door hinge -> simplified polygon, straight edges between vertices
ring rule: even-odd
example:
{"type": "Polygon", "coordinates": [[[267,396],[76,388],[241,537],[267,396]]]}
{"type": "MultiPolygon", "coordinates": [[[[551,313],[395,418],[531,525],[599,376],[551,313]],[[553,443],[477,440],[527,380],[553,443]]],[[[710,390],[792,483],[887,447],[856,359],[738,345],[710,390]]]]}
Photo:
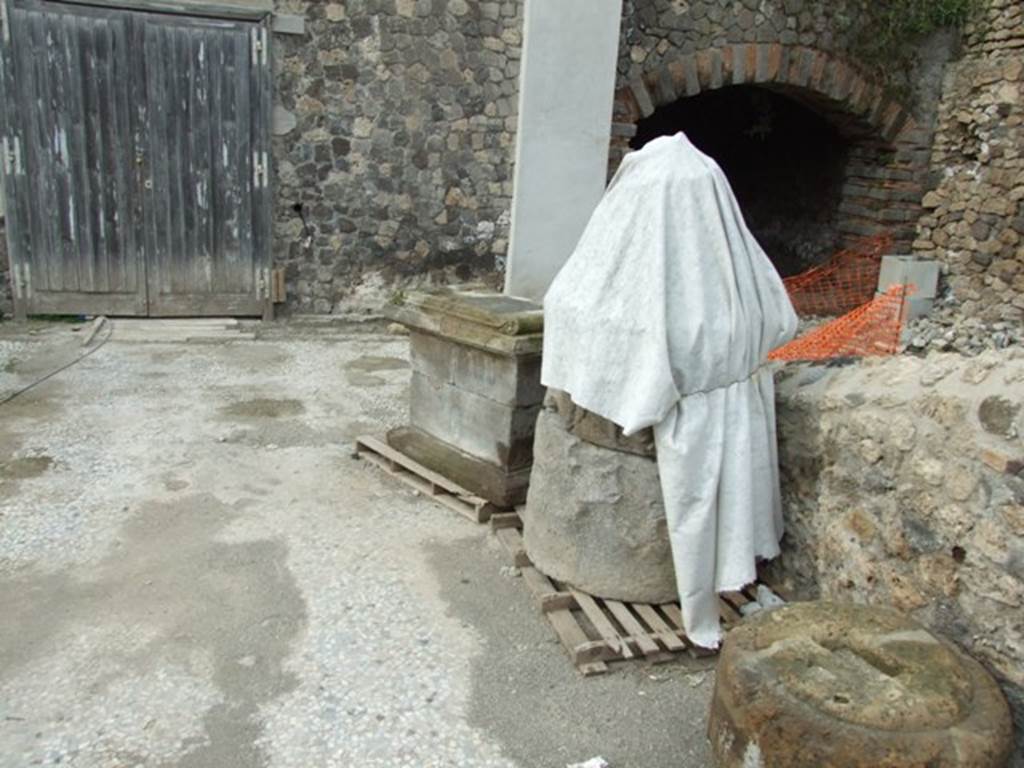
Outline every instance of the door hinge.
{"type": "Polygon", "coordinates": [[[0,152],[2,152],[2,161],[4,173],[8,175],[19,175],[24,173],[21,150],[20,139],[16,136],[9,138],[4,136],[0,142],[0,152]]]}
{"type": "Polygon", "coordinates": [[[269,182],[269,172],[268,155],[266,151],[255,151],[253,155],[253,184],[255,189],[267,188],[269,182]]]}
{"type": "Polygon", "coordinates": [[[266,66],[268,59],[268,39],[266,27],[260,27],[252,30],[252,59],[253,65],[257,67],[266,66]]]}
{"type": "Polygon", "coordinates": [[[2,27],[2,41],[5,43],[9,43],[11,38],[8,12],[7,5],[7,0],[0,0],[0,27],[2,27]]]}
{"type": "Polygon", "coordinates": [[[272,299],[271,270],[267,268],[261,268],[257,270],[257,298],[261,300],[268,300],[272,299]]]}
{"type": "Polygon", "coordinates": [[[21,300],[26,300],[30,298],[32,293],[31,286],[31,278],[30,265],[26,263],[15,265],[14,269],[13,280],[14,298],[21,300]]]}

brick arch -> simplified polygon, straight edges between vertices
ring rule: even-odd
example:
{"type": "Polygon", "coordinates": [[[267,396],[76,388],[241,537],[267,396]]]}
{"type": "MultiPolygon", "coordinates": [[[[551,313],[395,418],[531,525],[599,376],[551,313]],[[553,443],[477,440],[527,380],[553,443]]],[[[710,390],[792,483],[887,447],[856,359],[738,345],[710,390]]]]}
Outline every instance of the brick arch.
{"type": "Polygon", "coordinates": [[[894,236],[896,248],[908,247],[913,237],[927,178],[930,132],[918,126],[909,109],[849,61],[818,49],[795,45],[743,43],[682,54],[653,71],[631,80],[616,90],[609,173],[614,171],[628,151],[638,121],[652,114],[659,107],[712,90],[737,85],[758,86],[780,93],[808,106],[835,125],[855,149],[844,183],[844,199],[841,209],[843,234],[851,239],[886,232],[894,236]]]}
{"type": "Polygon", "coordinates": [[[812,48],[779,44],[737,44],[680,56],[655,71],[634,79],[618,90],[616,96],[616,121],[633,123],[653,113],[656,108],[702,92],[732,85],[755,85],[779,90],[808,103],[833,121],[842,132],[852,137],[874,137],[888,144],[893,144],[904,130],[913,130],[915,124],[908,110],[881,87],[842,58],[812,48]]]}

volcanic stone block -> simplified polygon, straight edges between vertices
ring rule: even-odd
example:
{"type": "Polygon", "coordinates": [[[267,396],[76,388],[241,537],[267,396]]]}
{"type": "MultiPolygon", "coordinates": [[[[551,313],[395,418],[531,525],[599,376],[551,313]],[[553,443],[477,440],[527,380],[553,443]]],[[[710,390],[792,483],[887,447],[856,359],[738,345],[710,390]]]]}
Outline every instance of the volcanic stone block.
{"type": "Polygon", "coordinates": [[[524,515],[524,546],[535,566],[549,576],[585,592],[605,598],[658,604],[676,599],[676,584],[656,462],[653,458],[590,444],[568,431],[557,411],[545,407],[538,416],[534,445],[534,465],[524,515]]]}
{"type": "Polygon", "coordinates": [[[729,632],[720,656],[709,724],[709,735],[718,768],[803,768],[807,766],[842,766],[846,768],[907,768],[925,766],[940,768],[998,768],[1006,765],[1011,749],[1012,727],[1007,703],[992,676],[978,663],[894,609],[820,602],[795,604],[756,616],[729,632]]]}
{"type": "Polygon", "coordinates": [[[653,429],[646,429],[628,437],[624,436],[622,429],[615,424],[575,404],[567,393],[557,390],[549,389],[545,398],[545,407],[557,413],[567,431],[584,441],[601,447],[652,458],[656,458],[653,429]]]}
{"type": "Polygon", "coordinates": [[[411,328],[410,425],[388,434],[389,444],[427,467],[447,477],[498,506],[509,507],[524,501],[532,459],[534,424],[544,396],[540,381],[542,330],[542,310],[537,304],[492,293],[445,290],[412,294],[388,310],[389,316],[411,328]]]}

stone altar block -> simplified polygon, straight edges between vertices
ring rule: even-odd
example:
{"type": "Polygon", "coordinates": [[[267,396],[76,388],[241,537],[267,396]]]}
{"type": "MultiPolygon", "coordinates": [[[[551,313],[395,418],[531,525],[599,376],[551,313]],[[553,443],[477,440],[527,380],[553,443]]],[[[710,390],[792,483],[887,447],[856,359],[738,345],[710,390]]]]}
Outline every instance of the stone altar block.
{"type": "Polygon", "coordinates": [[[387,308],[386,315],[409,328],[411,337],[410,425],[389,432],[389,445],[499,507],[511,507],[525,500],[530,475],[535,422],[545,394],[540,382],[543,321],[542,307],[532,302],[489,292],[449,289],[414,293],[387,308]]]}

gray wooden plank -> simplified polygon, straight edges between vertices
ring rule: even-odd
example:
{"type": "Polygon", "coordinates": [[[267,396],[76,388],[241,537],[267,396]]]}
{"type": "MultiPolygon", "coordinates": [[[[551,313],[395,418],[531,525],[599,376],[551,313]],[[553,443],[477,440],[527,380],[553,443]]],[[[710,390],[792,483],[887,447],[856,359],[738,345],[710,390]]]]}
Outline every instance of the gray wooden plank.
{"type": "Polygon", "coordinates": [[[32,43],[20,49],[21,71],[32,72],[31,99],[28,113],[32,116],[33,164],[35,171],[30,178],[32,196],[33,239],[36,246],[33,253],[32,280],[38,290],[59,289],[61,284],[60,255],[61,250],[57,206],[55,165],[49,126],[52,122],[53,102],[50,86],[50,61],[55,54],[47,43],[48,33],[45,14],[32,12],[27,19],[32,43]],[[43,52],[40,56],[33,52],[43,52]]]}
{"type": "Polygon", "coordinates": [[[191,90],[193,101],[191,116],[191,147],[193,159],[191,181],[196,193],[195,260],[199,263],[203,292],[214,293],[214,283],[212,251],[211,181],[211,130],[209,44],[207,30],[196,30],[191,34],[193,71],[191,90]]]}
{"type": "Polygon", "coordinates": [[[254,288],[253,261],[253,153],[254,149],[250,124],[250,117],[252,105],[251,93],[252,81],[251,39],[249,31],[234,34],[236,53],[235,75],[238,82],[236,114],[236,128],[239,138],[239,180],[237,222],[239,230],[239,258],[231,264],[230,277],[237,290],[251,292],[254,288]]]}
{"type": "Polygon", "coordinates": [[[70,47],[69,68],[69,82],[72,93],[71,121],[74,127],[77,161],[74,166],[75,188],[79,195],[80,215],[77,230],[80,284],[79,290],[107,293],[106,266],[104,262],[105,239],[102,232],[103,190],[99,167],[102,143],[98,128],[98,93],[96,85],[95,56],[92,37],[92,25],[88,18],[69,16],[67,21],[70,47]]]}
{"type": "Polygon", "coordinates": [[[147,129],[151,154],[152,166],[146,198],[149,204],[157,210],[153,235],[153,250],[147,263],[149,272],[149,306],[151,311],[162,296],[172,293],[169,265],[176,225],[175,212],[181,208],[171,187],[171,166],[176,162],[168,112],[173,95],[167,71],[173,65],[171,61],[172,49],[163,30],[146,22],[147,46],[151,48],[146,57],[147,66],[152,74],[147,100],[149,109],[147,129]]]}
{"type": "Polygon", "coordinates": [[[166,266],[170,271],[170,283],[176,292],[188,294],[194,283],[194,261],[188,257],[193,251],[190,240],[194,224],[194,202],[187,170],[189,163],[189,65],[187,48],[188,42],[186,34],[176,27],[168,27],[166,34],[172,51],[171,64],[167,66],[172,140],[174,149],[173,161],[169,166],[170,175],[169,179],[175,214],[175,225],[169,250],[170,258],[166,266]]]}
{"type": "Polygon", "coordinates": [[[225,108],[225,54],[224,35],[210,33],[207,37],[210,49],[209,55],[212,64],[210,70],[210,100],[211,188],[211,256],[213,263],[213,291],[220,292],[227,289],[227,278],[224,265],[224,255],[228,240],[225,234],[226,223],[223,216],[226,207],[225,186],[228,182],[230,160],[227,145],[229,133],[225,128],[223,117],[225,108]]]}
{"type": "MultiPolygon", "coordinates": [[[[258,137],[258,147],[265,155],[267,164],[266,175],[266,182],[256,195],[254,218],[254,229],[256,236],[254,247],[254,261],[257,267],[267,269],[268,281],[272,264],[272,228],[274,181],[271,165],[273,160],[272,141],[272,130],[273,76],[271,50],[265,52],[265,62],[258,71],[259,97],[254,109],[255,132],[258,137]]],[[[265,32],[265,41],[268,48],[273,44],[273,37],[269,29],[271,22],[268,18],[262,22],[265,32]]],[[[273,303],[268,295],[265,301],[264,319],[271,319],[273,311],[273,303]]],[[[267,289],[268,293],[270,289],[269,283],[267,289]]]]}
{"type": "Polygon", "coordinates": [[[155,162],[155,154],[150,137],[150,109],[148,93],[154,76],[147,64],[147,55],[150,51],[147,38],[147,30],[139,15],[126,16],[125,27],[120,32],[126,43],[128,70],[124,79],[119,79],[118,99],[123,99],[130,105],[129,120],[126,128],[130,133],[134,156],[128,159],[129,167],[126,175],[131,202],[132,217],[131,236],[134,251],[127,257],[136,270],[136,279],[139,286],[138,306],[141,313],[148,313],[151,276],[152,268],[147,263],[155,258],[157,215],[151,204],[151,194],[145,183],[152,178],[155,162]]]}
{"type": "Polygon", "coordinates": [[[55,83],[54,124],[58,129],[54,139],[59,148],[56,168],[58,209],[60,218],[62,244],[61,255],[61,291],[79,291],[83,283],[79,275],[82,259],[79,250],[81,243],[79,233],[85,231],[86,213],[82,204],[83,192],[81,188],[83,178],[81,133],[75,121],[76,113],[80,111],[79,88],[72,75],[72,69],[75,65],[74,23],[63,23],[60,15],[49,16],[49,34],[56,39],[56,49],[51,72],[55,83]]]}
{"type": "MultiPolygon", "coordinates": [[[[2,179],[5,204],[5,234],[10,262],[17,270],[30,256],[26,248],[27,220],[27,209],[25,197],[24,175],[6,174],[2,179]]],[[[14,77],[14,45],[0,45],[0,130],[5,136],[18,138],[22,148],[23,163],[26,155],[26,139],[23,120],[19,119],[19,106],[21,102],[14,77]]],[[[21,29],[9,0],[0,0],[4,4],[8,22],[21,33],[21,29]]],[[[17,313],[27,312],[27,306],[15,296],[17,313]]]]}
{"type": "Polygon", "coordinates": [[[218,255],[221,266],[222,283],[221,290],[228,290],[235,278],[231,265],[239,259],[241,250],[240,233],[241,229],[238,217],[239,197],[246,160],[242,155],[241,143],[236,116],[238,107],[238,80],[236,73],[238,66],[238,52],[234,38],[223,34],[220,38],[224,65],[221,75],[222,89],[222,101],[220,117],[222,128],[224,165],[223,182],[217,215],[223,239],[222,250],[218,255]]]}
{"type": "Polygon", "coordinates": [[[126,247],[126,225],[130,217],[125,190],[124,172],[126,157],[131,151],[129,139],[124,130],[124,118],[118,110],[127,108],[127,104],[119,104],[116,96],[117,88],[114,78],[121,75],[118,59],[122,52],[115,46],[115,31],[120,23],[117,18],[110,21],[102,21],[94,25],[94,48],[96,52],[97,132],[100,161],[100,180],[103,205],[102,209],[103,253],[101,259],[107,290],[122,292],[134,292],[138,288],[129,279],[123,267],[126,247]]]}
{"type": "MultiPolygon", "coordinates": [[[[9,7],[9,18],[18,40],[29,39],[29,45],[3,46],[4,74],[4,97],[0,106],[6,114],[8,122],[19,124],[23,161],[27,170],[40,168],[40,153],[37,126],[39,108],[35,98],[35,72],[31,63],[26,61],[25,51],[32,49],[33,28],[26,12],[9,7]],[[14,76],[15,67],[20,74],[16,83],[14,76]]],[[[23,176],[7,178],[8,189],[13,192],[7,199],[8,212],[7,233],[12,256],[17,264],[32,266],[34,256],[33,243],[43,243],[41,213],[34,197],[34,185],[38,174],[28,172],[23,176]]],[[[19,308],[28,311],[27,302],[19,308]]],[[[44,272],[36,266],[35,271],[44,272]]]]}

